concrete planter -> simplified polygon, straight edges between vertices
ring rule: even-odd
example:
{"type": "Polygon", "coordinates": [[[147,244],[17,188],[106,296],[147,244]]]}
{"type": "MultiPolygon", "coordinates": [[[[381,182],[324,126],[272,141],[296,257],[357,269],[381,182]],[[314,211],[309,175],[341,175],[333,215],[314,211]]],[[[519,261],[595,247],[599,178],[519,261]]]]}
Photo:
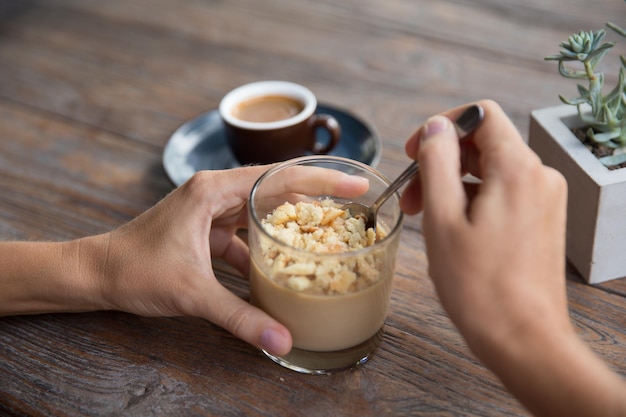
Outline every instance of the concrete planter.
{"type": "Polygon", "coordinates": [[[594,284],[626,276],[626,169],[609,170],[572,134],[571,129],[583,125],[574,106],[561,105],[531,112],[529,146],[539,155],[544,163],[560,171],[565,177],[568,183],[567,256],[574,266],[589,283],[594,284]]]}

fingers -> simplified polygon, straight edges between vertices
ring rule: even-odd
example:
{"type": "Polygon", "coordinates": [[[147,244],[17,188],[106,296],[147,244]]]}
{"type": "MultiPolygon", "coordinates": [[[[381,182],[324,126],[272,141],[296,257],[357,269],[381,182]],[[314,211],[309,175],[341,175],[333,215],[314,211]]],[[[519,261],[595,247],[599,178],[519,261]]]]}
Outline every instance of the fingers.
{"type": "Polygon", "coordinates": [[[215,227],[211,229],[210,238],[212,256],[221,258],[230,265],[236,268],[244,277],[248,277],[250,264],[249,255],[249,249],[247,243],[245,242],[231,230],[215,227]]]}
{"type": "Polygon", "coordinates": [[[503,172],[507,172],[518,163],[522,163],[530,158],[534,158],[534,154],[526,144],[512,122],[497,103],[490,100],[484,100],[479,102],[485,113],[483,122],[468,138],[468,146],[464,147],[462,158],[463,168],[483,180],[497,172],[498,176],[503,172]]]}
{"type": "Polygon", "coordinates": [[[272,166],[249,166],[241,168],[218,171],[199,171],[180,187],[181,192],[187,193],[187,200],[196,207],[205,207],[213,218],[234,216],[232,217],[240,223],[245,216],[241,216],[241,211],[245,206],[252,188],[259,177],[272,166]]]}
{"type": "Polygon", "coordinates": [[[256,215],[264,216],[286,201],[292,202],[305,201],[324,196],[349,198],[365,194],[369,188],[369,180],[363,177],[348,174],[339,170],[328,167],[296,165],[286,167],[281,170],[274,172],[269,171],[263,176],[261,185],[256,189],[251,206],[256,215]]]}
{"type": "MultiPolygon", "coordinates": [[[[410,182],[401,195],[400,204],[401,209],[407,214],[415,214],[423,209],[424,195],[423,185],[420,177],[424,176],[424,168],[422,165],[420,176],[415,178],[410,182]]],[[[413,133],[406,143],[405,148],[406,154],[417,161],[420,152],[422,139],[425,135],[428,122],[432,122],[437,123],[437,119],[433,118],[413,133]]],[[[453,129],[450,120],[456,120],[468,106],[463,106],[448,111],[440,115],[448,119],[445,130],[453,129]]],[[[456,131],[444,134],[449,138],[452,139],[458,144],[455,145],[448,141],[443,146],[456,148],[459,146],[456,131]]],[[[454,160],[451,168],[457,169],[458,165],[458,161],[454,160]]],[[[459,180],[461,171],[460,167],[456,173],[457,182],[459,180]]],[[[432,126],[429,135],[435,135],[435,126],[432,126]]],[[[431,168],[430,170],[433,176],[437,175],[431,168]]],[[[459,155],[459,151],[454,151],[454,156],[459,155]]],[[[483,102],[477,103],[482,106],[483,102]]],[[[433,158],[438,158],[435,154],[433,158]]],[[[436,170],[436,166],[432,168],[436,170]]]]}
{"type": "MultiPolygon", "coordinates": [[[[524,164],[536,157],[528,147],[513,124],[498,104],[490,100],[482,100],[476,103],[484,109],[484,119],[480,126],[464,140],[460,146],[460,154],[455,153],[460,159],[460,168],[458,173],[470,173],[483,180],[506,179],[506,176],[515,175],[515,170],[511,169],[517,164],[524,164]]],[[[401,208],[408,214],[413,214],[422,209],[424,198],[421,182],[413,181],[405,190],[401,199],[401,208]]],[[[408,156],[417,160],[422,148],[426,129],[423,125],[410,137],[406,144],[405,149],[408,156]]],[[[462,106],[441,114],[451,120],[455,120],[468,106],[462,106]]],[[[445,167],[433,167],[432,175],[440,175],[439,170],[445,167]]],[[[458,163],[449,159],[456,171],[458,163]]],[[[422,177],[426,175],[422,166],[422,177]]],[[[448,146],[453,146],[451,142],[446,142],[448,146]]],[[[437,158],[436,154],[431,158],[437,158]]]]}
{"type": "MultiPolygon", "coordinates": [[[[516,128],[498,104],[491,100],[482,100],[476,103],[484,109],[484,119],[477,129],[466,138],[463,142],[462,166],[464,172],[469,172],[478,177],[482,177],[479,160],[481,155],[499,148],[503,143],[514,147],[516,151],[521,151],[524,158],[527,154],[528,149],[516,128]]],[[[416,159],[420,146],[420,141],[424,127],[420,127],[408,140],[405,146],[405,151],[409,157],[416,159]]],[[[468,106],[464,105],[440,114],[451,120],[456,120],[468,106]]]]}
{"type": "Polygon", "coordinates": [[[212,297],[212,304],[207,306],[203,316],[208,320],[222,327],[237,337],[274,355],[281,356],[286,355],[292,348],[292,339],[288,330],[282,325],[261,310],[251,305],[238,297],[215,281],[212,297]]]}
{"type": "Polygon", "coordinates": [[[419,161],[421,169],[421,181],[424,216],[431,220],[441,217],[447,219],[452,219],[464,213],[466,204],[466,197],[461,178],[460,148],[457,134],[450,120],[443,116],[436,116],[429,119],[422,129],[419,157],[419,161]]]}
{"type": "MultiPolygon", "coordinates": [[[[411,158],[416,159],[419,149],[420,139],[422,135],[424,126],[422,126],[415,131],[407,141],[405,145],[405,151],[407,155],[411,158]]],[[[440,114],[446,117],[451,120],[455,120],[467,109],[468,105],[464,105],[444,112],[440,114]]],[[[491,102],[487,100],[483,100],[476,103],[481,106],[484,110],[486,106],[489,106],[491,102]]],[[[471,134],[465,139],[469,140],[473,135],[471,134]]]]}
{"type": "Polygon", "coordinates": [[[411,215],[416,214],[422,210],[423,201],[422,194],[421,175],[417,175],[410,180],[405,189],[401,194],[400,203],[401,210],[405,213],[411,215]]]}
{"type": "Polygon", "coordinates": [[[290,193],[299,193],[309,195],[330,195],[340,197],[354,197],[362,194],[366,192],[369,186],[368,180],[362,177],[345,173],[334,169],[309,166],[294,166],[284,170],[280,175],[289,181],[271,181],[266,182],[273,188],[265,190],[266,195],[282,195],[290,193]]]}
{"type": "MultiPolygon", "coordinates": [[[[256,181],[273,166],[266,166],[251,166],[221,171],[200,171],[193,176],[182,186],[177,191],[191,196],[193,205],[206,206],[210,209],[211,216],[215,218],[223,218],[227,216],[236,216],[239,227],[246,217],[239,215],[245,204],[256,181]],[[212,204],[205,204],[208,200],[212,204]]],[[[363,194],[369,189],[369,181],[365,178],[328,168],[305,166],[295,166],[286,169],[279,174],[281,178],[275,181],[265,181],[264,199],[269,199],[273,197],[280,198],[278,204],[284,202],[284,196],[289,194],[318,195],[329,195],[349,198],[363,194]]]]}

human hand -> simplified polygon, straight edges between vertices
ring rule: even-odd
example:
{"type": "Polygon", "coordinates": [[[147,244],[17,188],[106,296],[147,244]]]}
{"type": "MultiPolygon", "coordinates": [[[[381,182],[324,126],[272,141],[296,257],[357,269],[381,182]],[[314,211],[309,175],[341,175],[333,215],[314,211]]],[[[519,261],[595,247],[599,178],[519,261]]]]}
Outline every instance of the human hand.
{"type": "MultiPolygon", "coordinates": [[[[523,141],[513,125],[495,102],[480,101],[486,115],[482,124],[461,146],[449,119],[441,116],[432,117],[406,144],[408,156],[417,158],[421,166],[421,177],[409,185],[401,198],[401,206],[406,213],[414,213],[423,208],[423,229],[428,255],[430,273],[443,306],[475,354],[533,414],[540,416],[569,415],[585,416],[608,415],[626,415],[626,382],[603,363],[576,334],[569,318],[565,282],[565,240],[567,185],[562,175],[544,165],[523,141]],[[483,180],[478,186],[464,183],[461,178],[466,171],[483,180]]],[[[463,109],[455,109],[444,115],[454,120],[463,109]]]]}
{"type": "MultiPolygon", "coordinates": [[[[571,331],[564,283],[565,271],[565,221],[567,190],[564,178],[556,171],[545,166],[523,141],[516,129],[497,104],[490,101],[479,102],[485,111],[484,123],[464,142],[462,150],[450,120],[439,115],[431,119],[406,143],[407,154],[420,162],[422,176],[408,186],[402,197],[401,206],[406,213],[415,213],[423,208],[423,228],[429,260],[429,271],[443,305],[475,353],[482,359],[488,361],[488,347],[514,335],[519,338],[520,331],[545,325],[556,331],[571,331]],[[482,180],[482,185],[464,184],[461,176],[468,171],[482,180]]],[[[453,120],[463,109],[455,109],[445,114],[453,120]]]]}
{"type": "MultiPolygon", "coordinates": [[[[285,327],[260,310],[231,293],[218,282],[212,269],[212,258],[222,258],[247,276],[249,269],[248,247],[236,234],[237,229],[247,226],[247,203],[250,191],[255,181],[268,167],[256,166],[224,171],[200,172],[148,211],[119,229],[85,240],[96,244],[98,252],[105,253],[104,267],[99,273],[105,308],[125,311],[145,316],[167,316],[188,315],[204,318],[224,328],[245,341],[279,355],[287,354],[291,348],[291,336],[285,327]]],[[[327,176],[317,170],[294,173],[289,185],[293,191],[340,195],[360,194],[367,189],[367,182],[361,178],[329,172],[327,176]]]]}

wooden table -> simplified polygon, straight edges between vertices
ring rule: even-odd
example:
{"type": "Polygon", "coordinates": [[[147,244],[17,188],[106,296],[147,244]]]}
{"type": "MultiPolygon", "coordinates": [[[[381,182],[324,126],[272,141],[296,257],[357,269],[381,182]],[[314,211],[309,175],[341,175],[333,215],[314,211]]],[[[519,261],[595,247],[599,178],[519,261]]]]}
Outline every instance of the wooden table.
{"type": "MultiPolygon", "coordinates": [[[[619,0],[488,0],[315,0],[206,0],[45,0],[0,0],[0,240],[66,240],[110,230],[137,216],[173,189],[162,168],[162,152],[172,132],[187,120],[215,107],[224,93],[240,84],[261,79],[284,79],[306,84],[325,102],[348,110],[371,123],[385,142],[379,169],[393,177],[409,162],[403,151],[404,142],[419,124],[436,112],[484,97],[498,100],[526,136],[530,109],[559,104],[557,94],[574,95],[574,85],[557,74],[555,63],[544,63],[543,56],[557,52],[557,44],[579,29],[598,29],[609,19],[625,24],[626,4],[619,0]]],[[[144,318],[117,312],[10,317],[0,319],[0,415],[161,415],[374,416],[397,415],[526,415],[526,411],[471,354],[439,304],[429,277],[418,215],[405,222],[386,334],[377,354],[361,369],[328,376],[305,376],[276,366],[255,349],[208,322],[192,318],[144,318]]],[[[626,279],[590,287],[569,267],[568,292],[573,320],[582,337],[617,371],[626,375],[626,279]]],[[[220,263],[219,278],[238,295],[248,297],[247,281],[220,263]]]]}

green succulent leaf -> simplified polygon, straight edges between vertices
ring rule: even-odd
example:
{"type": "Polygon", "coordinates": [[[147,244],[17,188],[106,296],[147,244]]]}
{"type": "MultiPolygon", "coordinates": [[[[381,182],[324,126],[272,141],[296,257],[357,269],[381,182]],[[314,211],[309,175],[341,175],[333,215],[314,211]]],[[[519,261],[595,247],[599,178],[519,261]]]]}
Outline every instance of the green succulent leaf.
{"type": "Polygon", "coordinates": [[[607,22],[607,24],[606,25],[617,33],[624,37],[626,37],[626,30],[615,24],[611,22],[607,22]]]}
{"type": "Polygon", "coordinates": [[[602,90],[604,83],[604,75],[605,74],[601,73],[596,75],[596,79],[590,80],[590,84],[589,91],[590,91],[589,98],[589,103],[592,108],[592,113],[598,118],[601,114],[603,103],[603,97],[602,90]]]}
{"type": "Polygon", "coordinates": [[[576,106],[581,104],[585,104],[589,102],[587,97],[579,97],[571,99],[569,99],[561,95],[559,95],[560,100],[565,104],[570,105],[576,106]]]}
{"type": "Polygon", "coordinates": [[[608,42],[603,44],[599,47],[593,51],[589,52],[585,59],[590,65],[594,69],[598,62],[602,60],[607,53],[615,46],[615,42],[608,42]]]}
{"type": "Polygon", "coordinates": [[[563,50],[560,54],[548,56],[544,58],[545,60],[566,61],[579,61],[578,56],[578,54],[574,53],[565,53],[563,50]]]}
{"type": "MultiPolygon", "coordinates": [[[[601,120],[605,122],[608,129],[611,129],[612,132],[615,126],[617,125],[617,121],[615,117],[614,113],[608,104],[604,104],[601,108],[601,120]]],[[[619,130],[616,132],[619,137],[619,130]]]]}
{"type": "Polygon", "coordinates": [[[589,129],[587,132],[588,137],[594,141],[598,143],[607,144],[605,145],[610,146],[610,141],[615,138],[619,137],[619,130],[615,130],[607,132],[599,133],[594,132],[593,129],[589,129]]]}
{"type": "Polygon", "coordinates": [[[599,161],[604,165],[608,167],[610,167],[622,164],[622,163],[626,162],[626,154],[619,154],[617,155],[612,155],[599,158],[599,161]]]}
{"type": "Polygon", "coordinates": [[[589,96],[589,89],[583,85],[582,84],[578,84],[577,86],[579,93],[581,97],[579,98],[583,98],[583,99],[589,96]]]}
{"type": "Polygon", "coordinates": [[[626,68],[621,68],[619,75],[619,80],[617,85],[605,96],[604,100],[606,105],[610,107],[615,115],[619,115],[625,110],[621,107],[624,105],[623,101],[626,96],[626,68]]]}
{"type": "MultiPolygon", "coordinates": [[[[600,121],[598,119],[594,114],[586,112],[582,107],[582,104],[587,104],[585,103],[577,103],[579,117],[583,123],[594,127],[599,129],[599,130],[603,129],[604,124],[600,121]]],[[[592,137],[593,132],[588,136],[592,137]]]]}
{"type": "Polygon", "coordinates": [[[569,78],[584,79],[588,79],[587,72],[578,70],[571,69],[565,66],[565,60],[559,60],[559,73],[564,77],[569,78]]]}

